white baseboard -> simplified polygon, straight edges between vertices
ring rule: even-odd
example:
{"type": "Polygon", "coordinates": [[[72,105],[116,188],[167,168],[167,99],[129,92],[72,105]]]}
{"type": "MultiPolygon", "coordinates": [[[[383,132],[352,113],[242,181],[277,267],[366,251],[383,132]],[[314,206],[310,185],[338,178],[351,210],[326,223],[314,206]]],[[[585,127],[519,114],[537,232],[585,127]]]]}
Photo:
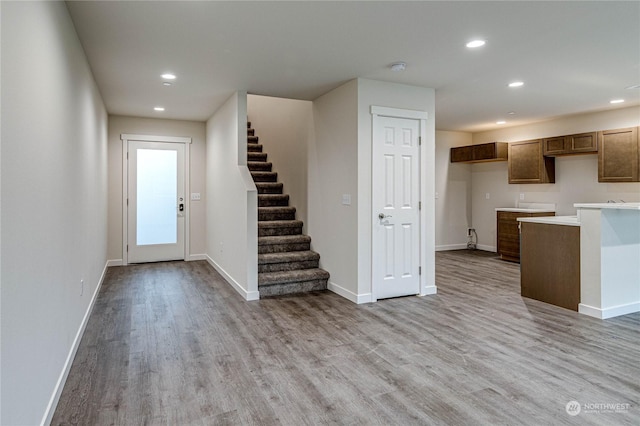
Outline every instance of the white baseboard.
{"type": "Polygon", "coordinates": [[[69,352],[62,371],[59,377],[41,422],[41,426],[50,425],[65,384],[85,330],[90,316],[93,309],[106,274],[108,267],[112,261],[108,260],[105,264],[97,286],[90,301],[75,337],[71,348],[69,352]]]}
{"type": "Polygon", "coordinates": [[[208,255],[205,255],[208,263],[236,290],[244,299],[248,301],[259,300],[259,291],[247,291],[208,255]]]}
{"type": "Polygon", "coordinates": [[[354,303],[359,304],[368,303],[372,302],[372,297],[371,293],[361,294],[357,294],[333,282],[329,281],[327,285],[327,289],[341,296],[354,303]]]}
{"type": "Polygon", "coordinates": [[[606,319],[628,314],[638,312],[640,311],[640,302],[634,302],[628,304],[615,306],[608,308],[599,308],[587,305],[580,303],[578,306],[578,312],[589,316],[601,319],[606,319]]]}
{"type": "Polygon", "coordinates": [[[107,260],[107,267],[116,266],[121,266],[124,264],[123,259],[110,259],[112,260],[107,260]]]}
{"type": "Polygon", "coordinates": [[[481,250],[491,252],[497,252],[497,248],[495,246],[483,245],[478,245],[475,247],[479,250],[481,250]]]}
{"type": "Polygon", "coordinates": [[[205,254],[191,254],[184,260],[187,261],[192,261],[207,260],[207,255],[205,254]]]}
{"type": "Polygon", "coordinates": [[[448,245],[440,245],[435,247],[435,251],[444,251],[455,250],[466,249],[468,245],[464,244],[450,244],[448,245]]]}
{"type": "Polygon", "coordinates": [[[425,287],[424,293],[420,295],[423,296],[432,295],[437,294],[437,287],[434,285],[430,286],[425,287]]]}

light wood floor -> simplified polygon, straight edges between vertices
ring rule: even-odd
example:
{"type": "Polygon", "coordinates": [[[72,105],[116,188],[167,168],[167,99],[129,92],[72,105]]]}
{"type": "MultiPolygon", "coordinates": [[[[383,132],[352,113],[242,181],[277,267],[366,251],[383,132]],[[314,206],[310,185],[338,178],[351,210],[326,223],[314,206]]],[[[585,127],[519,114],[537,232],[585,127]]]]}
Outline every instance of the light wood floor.
{"type": "Polygon", "coordinates": [[[450,425],[561,425],[640,424],[640,313],[602,321],[519,296],[519,265],[500,261],[492,253],[456,251],[437,253],[437,295],[392,299],[360,306],[329,292],[245,302],[206,262],[174,262],[110,268],[85,333],[53,419],[53,424],[105,425],[199,425],[224,424],[295,425],[312,424],[387,425],[437,424],[450,425]],[[566,414],[566,404],[573,400],[586,405],[576,417],[566,414]],[[608,412],[596,404],[621,404],[622,412],[608,412]]]}

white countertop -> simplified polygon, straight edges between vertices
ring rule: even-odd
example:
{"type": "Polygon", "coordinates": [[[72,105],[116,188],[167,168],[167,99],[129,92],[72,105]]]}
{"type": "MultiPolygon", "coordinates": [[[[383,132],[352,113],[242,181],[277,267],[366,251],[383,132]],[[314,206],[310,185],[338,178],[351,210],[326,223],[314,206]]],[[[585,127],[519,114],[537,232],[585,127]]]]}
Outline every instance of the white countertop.
{"type": "Polygon", "coordinates": [[[517,207],[511,207],[495,208],[496,211],[516,212],[529,213],[542,213],[546,212],[553,213],[555,212],[555,204],[551,203],[520,202],[517,207]]]}
{"type": "Polygon", "coordinates": [[[577,208],[596,209],[621,209],[640,210],[640,203],[581,203],[573,205],[577,208]]]}
{"type": "Polygon", "coordinates": [[[524,208],[497,208],[494,210],[499,211],[511,212],[532,213],[538,213],[545,212],[552,213],[556,212],[554,210],[546,209],[524,208]]]}
{"type": "Polygon", "coordinates": [[[525,222],[547,224],[559,225],[576,226],[581,226],[577,216],[549,216],[547,217],[542,217],[520,218],[516,219],[521,222],[525,222]]]}

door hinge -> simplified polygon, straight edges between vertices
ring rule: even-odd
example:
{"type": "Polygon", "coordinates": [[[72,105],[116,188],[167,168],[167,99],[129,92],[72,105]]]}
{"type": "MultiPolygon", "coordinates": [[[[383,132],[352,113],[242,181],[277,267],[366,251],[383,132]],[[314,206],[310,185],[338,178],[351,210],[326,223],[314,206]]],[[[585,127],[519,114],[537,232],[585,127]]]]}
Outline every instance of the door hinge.
{"type": "Polygon", "coordinates": [[[419,209],[420,211],[421,209],[422,204],[420,200],[418,205],[419,209]]]}
{"type": "Polygon", "coordinates": [[[419,268],[419,275],[421,275],[421,265],[419,268]]]}
{"type": "Polygon", "coordinates": [[[422,143],[422,139],[421,136],[418,137],[419,145],[423,144],[422,143]]]}
{"type": "Polygon", "coordinates": [[[129,200],[127,197],[126,201],[127,207],[129,204],[129,200]]]}
{"type": "Polygon", "coordinates": [[[128,161],[129,158],[129,153],[127,151],[126,157],[128,161]]]}
{"type": "Polygon", "coordinates": [[[127,243],[126,250],[128,253],[129,247],[127,243]]]}

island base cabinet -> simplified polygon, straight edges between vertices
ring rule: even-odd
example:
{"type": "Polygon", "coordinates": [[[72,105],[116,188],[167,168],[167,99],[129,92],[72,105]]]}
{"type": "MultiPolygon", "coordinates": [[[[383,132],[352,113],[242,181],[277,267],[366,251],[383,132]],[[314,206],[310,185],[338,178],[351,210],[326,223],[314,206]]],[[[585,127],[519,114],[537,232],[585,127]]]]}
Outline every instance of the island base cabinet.
{"type": "Polygon", "coordinates": [[[521,272],[521,296],[526,297],[576,311],[580,302],[580,227],[574,226],[556,225],[526,222],[521,222],[521,254],[520,258],[521,272]]]}

